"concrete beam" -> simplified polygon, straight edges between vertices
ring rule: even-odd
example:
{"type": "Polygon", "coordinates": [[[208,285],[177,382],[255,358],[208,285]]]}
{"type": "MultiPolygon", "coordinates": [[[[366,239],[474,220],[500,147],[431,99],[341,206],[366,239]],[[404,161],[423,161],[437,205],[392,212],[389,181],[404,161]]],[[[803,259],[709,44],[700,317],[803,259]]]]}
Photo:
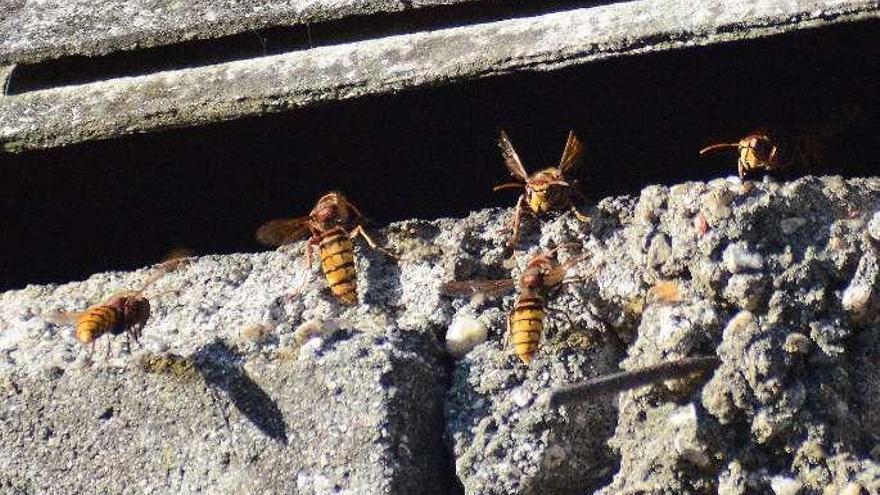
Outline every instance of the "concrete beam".
{"type": "Polygon", "coordinates": [[[876,1],[801,1],[772,0],[755,4],[720,1],[659,0],[626,2],[454,28],[385,37],[246,60],[31,92],[0,98],[0,141],[7,150],[56,147],[89,140],[113,138],[121,135],[197,125],[290,110],[325,102],[464,81],[520,71],[547,71],[607,58],[762,37],[796,30],[880,17],[880,4],[876,1]]]}

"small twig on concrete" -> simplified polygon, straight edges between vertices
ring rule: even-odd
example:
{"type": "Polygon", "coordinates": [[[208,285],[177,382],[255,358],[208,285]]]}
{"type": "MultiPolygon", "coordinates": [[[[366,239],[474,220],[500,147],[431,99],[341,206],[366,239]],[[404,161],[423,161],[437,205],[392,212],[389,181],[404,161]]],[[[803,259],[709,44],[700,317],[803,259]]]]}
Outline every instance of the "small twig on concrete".
{"type": "Polygon", "coordinates": [[[720,363],[720,359],[715,356],[703,356],[671,361],[633,371],[628,371],[606,375],[578,384],[559,387],[550,393],[550,405],[555,407],[572,402],[584,400],[596,394],[622,391],[668,379],[683,377],[696,372],[706,371],[717,367],[720,363]]]}

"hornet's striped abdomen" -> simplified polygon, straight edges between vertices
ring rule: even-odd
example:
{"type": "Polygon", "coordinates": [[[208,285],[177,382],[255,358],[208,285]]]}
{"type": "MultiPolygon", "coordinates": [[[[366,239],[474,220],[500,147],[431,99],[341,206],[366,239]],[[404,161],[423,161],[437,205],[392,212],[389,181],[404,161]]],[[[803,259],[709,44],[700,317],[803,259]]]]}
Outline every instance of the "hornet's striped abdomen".
{"type": "Polygon", "coordinates": [[[518,298],[512,313],[510,331],[515,354],[526,364],[530,363],[539,346],[543,329],[544,303],[540,297],[533,295],[523,295],[518,298]]]}
{"type": "Polygon", "coordinates": [[[352,240],[343,227],[337,227],[323,233],[319,246],[320,250],[321,266],[332,293],[344,304],[352,305],[357,303],[356,275],[352,240]]]}
{"type": "Polygon", "coordinates": [[[122,318],[117,309],[113,307],[104,305],[91,307],[77,320],[76,324],[75,335],[78,341],[82,343],[90,343],[94,341],[102,335],[112,330],[118,325],[122,323],[122,318]]]}

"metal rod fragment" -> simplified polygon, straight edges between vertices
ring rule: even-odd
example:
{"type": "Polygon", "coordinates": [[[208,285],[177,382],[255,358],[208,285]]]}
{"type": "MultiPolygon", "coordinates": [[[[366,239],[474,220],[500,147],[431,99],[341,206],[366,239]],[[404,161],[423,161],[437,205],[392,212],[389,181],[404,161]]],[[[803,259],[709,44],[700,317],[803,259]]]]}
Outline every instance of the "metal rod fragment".
{"type": "Polygon", "coordinates": [[[552,391],[550,395],[550,404],[554,407],[573,402],[584,400],[596,394],[622,391],[668,379],[683,377],[696,372],[707,371],[716,367],[720,364],[720,359],[715,356],[703,356],[671,361],[633,371],[626,371],[603,376],[578,384],[563,386],[552,391]]]}

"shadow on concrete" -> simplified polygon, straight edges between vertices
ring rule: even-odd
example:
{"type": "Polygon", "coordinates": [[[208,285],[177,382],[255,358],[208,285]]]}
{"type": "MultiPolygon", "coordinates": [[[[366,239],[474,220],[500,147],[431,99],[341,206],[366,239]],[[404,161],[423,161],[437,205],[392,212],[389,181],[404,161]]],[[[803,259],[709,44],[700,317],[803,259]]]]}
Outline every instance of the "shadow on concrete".
{"type": "Polygon", "coordinates": [[[216,341],[197,350],[192,356],[197,369],[205,382],[226,396],[233,405],[255,426],[265,435],[275,441],[287,445],[287,426],[282,413],[277,405],[265,391],[247,375],[240,363],[241,359],[234,351],[221,341],[216,341]]]}

